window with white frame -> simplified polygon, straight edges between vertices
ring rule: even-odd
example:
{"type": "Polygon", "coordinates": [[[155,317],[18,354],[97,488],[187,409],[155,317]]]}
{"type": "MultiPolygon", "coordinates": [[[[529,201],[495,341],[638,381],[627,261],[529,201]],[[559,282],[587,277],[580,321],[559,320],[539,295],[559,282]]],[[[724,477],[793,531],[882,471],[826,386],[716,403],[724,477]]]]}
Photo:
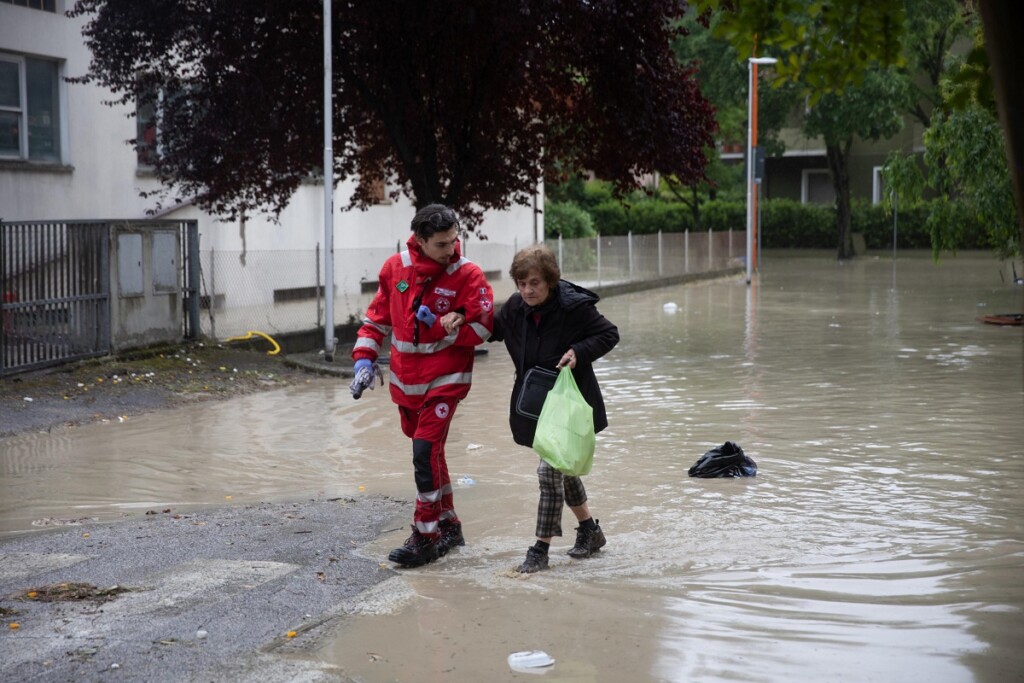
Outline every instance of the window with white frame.
{"type": "Polygon", "coordinates": [[[872,204],[880,204],[885,198],[885,193],[887,190],[882,173],[884,167],[880,166],[874,166],[872,170],[872,204]]]}
{"type": "Polygon", "coordinates": [[[59,66],[56,61],[40,59],[7,53],[0,53],[0,159],[9,159],[59,163],[61,159],[60,107],[59,102],[59,66]]]}
{"type": "Polygon", "coordinates": [[[0,2],[13,5],[51,12],[56,12],[56,0],[0,0],[0,2]]]}

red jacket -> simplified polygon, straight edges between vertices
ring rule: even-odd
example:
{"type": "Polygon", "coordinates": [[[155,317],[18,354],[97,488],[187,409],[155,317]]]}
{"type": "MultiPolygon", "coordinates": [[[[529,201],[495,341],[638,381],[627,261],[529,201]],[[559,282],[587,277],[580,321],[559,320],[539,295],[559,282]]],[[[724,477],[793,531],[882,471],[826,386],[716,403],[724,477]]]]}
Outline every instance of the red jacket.
{"type": "Polygon", "coordinates": [[[468,394],[471,384],[475,346],[488,339],[493,328],[493,293],[480,268],[462,256],[457,243],[453,262],[446,267],[423,255],[413,234],[407,242],[407,250],[389,257],[380,270],[377,291],[369,306],[352,353],[352,359],[377,360],[386,335],[391,334],[390,373],[390,390],[393,402],[402,406],[418,409],[428,398],[443,397],[462,399],[468,394]],[[440,322],[441,317],[452,310],[464,313],[467,322],[452,334],[447,334],[440,322]],[[418,305],[427,305],[438,318],[430,327],[414,318],[418,305]]]}

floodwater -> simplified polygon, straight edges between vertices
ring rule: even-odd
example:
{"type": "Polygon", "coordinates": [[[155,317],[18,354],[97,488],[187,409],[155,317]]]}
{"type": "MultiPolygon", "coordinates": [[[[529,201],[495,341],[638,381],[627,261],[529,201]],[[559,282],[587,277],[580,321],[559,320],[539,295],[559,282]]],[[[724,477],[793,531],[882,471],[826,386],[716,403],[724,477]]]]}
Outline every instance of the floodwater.
{"type": "MultiPolygon", "coordinates": [[[[566,510],[548,571],[526,577],[513,573],[532,540],[536,502],[536,457],[512,443],[505,423],[512,366],[498,345],[478,359],[473,391],[457,411],[447,453],[468,545],[425,569],[400,571],[315,654],[361,681],[530,681],[506,663],[512,652],[540,649],[554,657],[555,665],[535,671],[549,681],[1024,681],[1024,340],[1021,329],[982,324],[977,315],[1024,311],[1024,288],[1001,280],[999,263],[986,255],[962,255],[935,265],[926,254],[838,263],[829,255],[768,254],[753,285],[731,278],[604,299],[599,309],[619,326],[623,341],[598,367],[611,426],[599,436],[594,471],[585,479],[592,509],[608,536],[608,546],[591,560],[569,560],[574,521],[566,510]],[[706,450],[727,440],[735,441],[759,464],[757,478],[691,480],[685,472],[706,450]]],[[[45,518],[102,517],[152,508],[370,493],[412,498],[411,452],[386,393],[378,389],[353,402],[343,381],[326,382],[46,435],[27,435],[0,440],[0,532],[18,532],[45,518]]],[[[408,519],[400,519],[364,552],[381,560],[407,536],[408,519]]]]}

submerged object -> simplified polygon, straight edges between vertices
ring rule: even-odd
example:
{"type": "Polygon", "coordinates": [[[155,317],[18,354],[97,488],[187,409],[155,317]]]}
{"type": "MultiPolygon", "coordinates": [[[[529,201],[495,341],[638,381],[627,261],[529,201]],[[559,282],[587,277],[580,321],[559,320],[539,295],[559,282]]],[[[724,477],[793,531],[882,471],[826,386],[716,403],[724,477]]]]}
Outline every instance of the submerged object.
{"type": "Polygon", "coordinates": [[[1019,326],[1024,324],[1024,314],[1011,314],[995,314],[980,316],[976,319],[981,322],[989,324],[1002,325],[1008,325],[1019,326]]]}
{"type": "Polygon", "coordinates": [[[744,454],[742,448],[733,442],[727,441],[721,446],[716,447],[706,452],[688,471],[688,476],[703,478],[736,477],[745,477],[756,476],[757,470],[756,462],[744,454]]]}

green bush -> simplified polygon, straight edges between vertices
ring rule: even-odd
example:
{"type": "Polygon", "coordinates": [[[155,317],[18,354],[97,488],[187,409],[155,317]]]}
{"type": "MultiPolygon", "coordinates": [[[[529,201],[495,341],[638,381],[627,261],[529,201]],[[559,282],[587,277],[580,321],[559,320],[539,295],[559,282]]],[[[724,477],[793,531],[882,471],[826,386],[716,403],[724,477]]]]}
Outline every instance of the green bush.
{"type": "Polygon", "coordinates": [[[556,238],[560,236],[566,239],[595,236],[596,232],[591,215],[575,203],[555,201],[547,201],[544,208],[545,234],[547,238],[556,238]]]}
{"type": "MultiPolygon", "coordinates": [[[[802,204],[794,200],[776,199],[761,202],[760,242],[764,248],[810,248],[821,249],[836,248],[838,239],[834,208],[815,204],[802,204]]],[[[743,226],[745,230],[745,215],[743,226]]]]}
{"type": "Polygon", "coordinates": [[[715,200],[701,204],[700,211],[701,230],[705,231],[709,229],[716,232],[732,230],[744,230],[746,221],[746,208],[743,202],[723,200],[715,200]]]}
{"type": "Polygon", "coordinates": [[[594,218],[594,227],[603,235],[624,235],[630,232],[637,234],[648,234],[660,232],[682,232],[690,227],[691,221],[689,209],[685,205],[674,202],[667,202],[648,199],[625,205],[615,200],[609,200],[595,206],[589,211],[594,218]]]}
{"type": "MultiPolygon", "coordinates": [[[[962,204],[934,200],[900,207],[896,217],[897,247],[901,249],[928,249],[935,243],[947,248],[950,243],[961,249],[981,249],[993,247],[985,241],[987,233],[976,217],[962,204]]],[[[835,208],[829,205],[805,204],[790,199],[771,199],[761,202],[761,245],[768,248],[835,249],[838,239],[835,208]]],[[[615,235],[681,232],[694,229],[690,208],[679,202],[645,198],[626,204],[612,198],[609,191],[605,199],[592,205],[576,207],[590,214],[594,231],[604,235],[615,235]]],[[[851,232],[864,234],[866,247],[871,250],[892,249],[893,217],[891,210],[864,200],[855,200],[851,207],[851,232]]],[[[717,231],[744,230],[746,225],[746,206],[744,201],[712,200],[700,205],[700,229],[717,231]]],[[[594,183],[591,198],[604,196],[600,185],[594,183]]]]}
{"type": "Polygon", "coordinates": [[[589,210],[598,205],[608,202],[616,201],[609,183],[595,180],[586,182],[582,184],[580,203],[583,208],[589,210]]]}

